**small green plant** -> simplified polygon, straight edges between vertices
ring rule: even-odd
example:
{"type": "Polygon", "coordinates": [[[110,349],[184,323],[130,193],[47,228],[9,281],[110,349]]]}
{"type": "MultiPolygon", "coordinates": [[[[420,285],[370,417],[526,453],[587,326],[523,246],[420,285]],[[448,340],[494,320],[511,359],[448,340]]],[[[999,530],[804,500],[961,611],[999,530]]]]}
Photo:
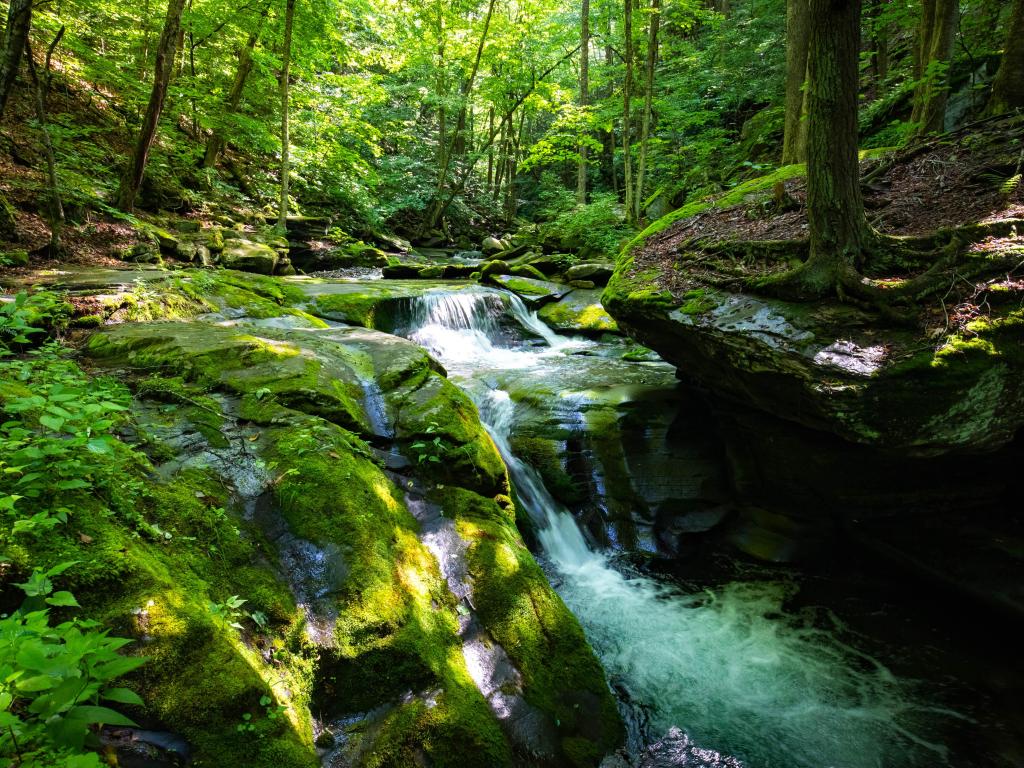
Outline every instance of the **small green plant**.
{"type": "Polygon", "coordinates": [[[443,454],[445,450],[442,438],[438,433],[440,429],[439,423],[431,421],[425,431],[427,435],[433,435],[432,438],[421,440],[414,443],[410,446],[411,450],[416,454],[418,464],[431,463],[441,463],[443,454]]]}
{"type": "Polygon", "coordinates": [[[145,658],[124,656],[117,652],[132,641],[108,636],[96,622],[78,619],[51,625],[50,608],[78,608],[78,604],[71,592],[54,590],[53,579],[75,564],[69,561],[44,571],[34,570],[26,582],[17,585],[27,596],[22,606],[10,616],[0,616],[0,755],[15,756],[14,766],[89,768],[101,766],[98,755],[87,750],[95,746],[95,727],[101,725],[135,726],[134,722],[101,701],[140,706],[144,702],[130,689],[113,685],[113,681],[147,662],[145,658]]]}
{"type": "Polygon", "coordinates": [[[269,622],[267,617],[263,612],[257,611],[251,612],[241,609],[248,601],[237,595],[233,595],[222,603],[209,602],[209,607],[211,614],[224,620],[229,626],[239,630],[244,628],[240,621],[249,618],[261,630],[265,630],[269,622]]]}
{"type": "MultiPolygon", "coordinates": [[[[271,722],[275,721],[288,709],[284,706],[276,704],[274,700],[271,696],[265,694],[259,699],[259,704],[263,709],[266,720],[271,722]]],[[[251,713],[244,713],[242,716],[242,722],[235,727],[237,731],[243,733],[255,733],[259,730],[256,719],[251,713]]],[[[263,738],[264,734],[260,733],[258,738],[263,738]]]]}

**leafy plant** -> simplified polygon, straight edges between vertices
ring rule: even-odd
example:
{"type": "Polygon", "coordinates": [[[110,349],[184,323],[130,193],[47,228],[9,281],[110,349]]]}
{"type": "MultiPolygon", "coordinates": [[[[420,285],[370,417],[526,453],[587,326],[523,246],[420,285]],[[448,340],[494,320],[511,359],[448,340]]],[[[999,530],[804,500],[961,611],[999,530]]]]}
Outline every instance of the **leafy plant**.
{"type": "Polygon", "coordinates": [[[20,292],[15,297],[13,301],[0,304],[0,358],[11,354],[10,345],[15,344],[31,344],[30,335],[42,333],[43,329],[32,324],[37,317],[37,313],[31,311],[28,305],[28,293],[20,292]]]}
{"type": "Polygon", "coordinates": [[[74,608],[79,606],[71,592],[55,591],[52,579],[76,564],[68,561],[45,571],[34,570],[26,583],[16,585],[27,595],[23,605],[11,615],[0,618],[0,754],[14,755],[18,766],[64,766],[68,768],[89,768],[100,765],[98,756],[86,749],[95,744],[94,729],[101,725],[135,726],[134,721],[100,702],[139,705],[144,703],[134,691],[113,684],[116,679],[146,663],[146,658],[123,656],[117,652],[132,641],[108,636],[96,622],[76,619],[51,626],[50,607],[74,608]]]}
{"type": "Polygon", "coordinates": [[[421,464],[429,462],[434,463],[441,463],[445,449],[441,435],[436,434],[440,429],[440,425],[436,422],[431,421],[425,431],[427,435],[435,435],[431,439],[421,440],[411,444],[410,448],[417,455],[417,463],[421,464]]]}
{"type": "Polygon", "coordinates": [[[68,520],[74,494],[93,494],[107,490],[116,482],[124,484],[121,466],[136,455],[111,434],[127,409],[129,395],[123,386],[111,379],[91,379],[73,362],[67,359],[60,345],[49,344],[24,358],[0,363],[0,379],[32,387],[21,393],[16,390],[3,401],[2,411],[9,417],[0,428],[0,511],[15,518],[12,533],[38,534],[68,520]],[[19,506],[23,500],[32,505],[33,513],[21,515],[19,506]]]}
{"type": "Polygon", "coordinates": [[[249,612],[241,608],[249,601],[237,595],[233,595],[221,603],[209,602],[210,613],[222,619],[230,626],[239,630],[243,629],[241,621],[246,618],[250,619],[261,631],[268,626],[268,617],[260,611],[249,612]]]}

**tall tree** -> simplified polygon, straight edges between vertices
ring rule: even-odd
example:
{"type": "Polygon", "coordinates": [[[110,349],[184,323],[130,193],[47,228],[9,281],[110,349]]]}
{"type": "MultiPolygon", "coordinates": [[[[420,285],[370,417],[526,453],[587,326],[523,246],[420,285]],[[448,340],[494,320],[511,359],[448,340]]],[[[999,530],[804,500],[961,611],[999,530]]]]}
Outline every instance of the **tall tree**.
{"type": "Polygon", "coordinates": [[[32,0],[10,0],[6,26],[3,38],[3,47],[0,62],[0,117],[4,115],[5,108],[17,76],[23,51],[27,42],[32,19],[32,0]]]}
{"type": "Polygon", "coordinates": [[[296,0],[287,0],[286,7],[283,57],[280,81],[281,115],[281,142],[282,142],[279,216],[276,228],[282,233],[286,232],[289,206],[290,164],[290,72],[294,17],[296,0]]]}
{"type": "Polygon", "coordinates": [[[635,222],[635,216],[633,198],[633,176],[631,152],[632,148],[632,112],[631,108],[634,56],[632,13],[633,0],[623,0],[624,9],[623,22],[625,73],[623,88],[623,133],[624,200],[627,219],[631,222],[635,222]]]}
{"type": "MultiPolygon", "coordinates": [[[[237,113],[247,80],[253,68],[253,53],[258,42],[270,7],[269,3],[264,5],[256,25],[239,53],[237,70],[230,90],[225,100],[226,114],[231,115],[237,113]]],[[[203,166],[208,169],[215,166],[224,145],[224,132],[222,126],[218,125],[213,129],[209,138],[204,156],[203,166]]]]}
{"type": "MultiPolygon", "coordinates": [[[[581,17],[580,87],[580,106],[585,109],[589,104],[589,70],[590,48],[590,0],[582,0],[581,17]]],[[[577,180],[577,202],[582,205],[586,203],[587,195],[588,167],[588,146],[585,142],[580,144],[577,180]]]]}
{"type": "Polygon", "coordinates": [[[48,49],[45,61],[45,73],[42,79],[38,76],[29,40],[25,40],[25,53],[34,94],[34,103],[37,122],[42,136],[47,165],[47,177],[50,196],[48,218],[51,234],[48,250],[51,257],[57,256],[61,249],[61,237],[65,221],[65,216],[60,191],[55,152],[47,124],[46,105],[46,96],[49,89],[50,70],[53,53],[63,37],[66,28],[62,25],[48,49]]]}
{"type": "Polygon", "coordinates": [[[805,158],[806,123],[804,119],[805,99],[804,88],[807,77],[809,14],[808,0],[788,0],[787,5],[786,30],[786,70],[784,132],[782,159],[784,165],[803,162],[805,158]]]}
{"type": "Polygon", "coordinates": [[[837,288],[855,269],[874,236],[866,220],[859,175],[858,108],[861,0],[810,0],[807,95],[807,207],[809,224],[810,256],[803,266],[792,276],[802,288],[813,293],[821,293],[837,288]]]}
{"type": "Polygon", "coordinates": [[[638,222],[642,215],[645,177],[653,111],[652,107],[655,72],[658,54],[658,40],[660,20],[660,0],[651,0],[648,34],[648,44],[645,68],[643,109],[640,144],[633,218],[638,222]]]}
{"type": "Polygon", "coordinates": [[[991,98],[987,108],[989,114],[1001,114],[1016,110],[1024,109],[1024,0],[1013,0],[1002,61],[993,84],[991,98]]]}
{"type": "Polygon", "coordinates": [[[131,211],[134,207],[144,176],[146,166],[166,100],[168,87],[171,79],[179,41],[182,17],[186,0],[169,0],[163,29],[157,50],[152,90],[134,150],[120,184],[116,204],[122,210],[131,211]]]}
{"type": "Polygon", "coordinates": [[[916,123],[918,135],[940,132],[944,129],[949,87],[949,68],[952,57],[958,16],[959,0],[923,0],[915,50],[915,74],[917,78],[911,122],[916,123]]]}

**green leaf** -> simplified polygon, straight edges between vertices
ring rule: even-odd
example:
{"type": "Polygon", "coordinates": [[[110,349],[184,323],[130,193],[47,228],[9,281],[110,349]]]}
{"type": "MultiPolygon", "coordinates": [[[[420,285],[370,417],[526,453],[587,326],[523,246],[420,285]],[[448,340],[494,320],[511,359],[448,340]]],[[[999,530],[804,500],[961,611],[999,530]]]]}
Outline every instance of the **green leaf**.
{"type": "Polygon", "coordinates": [[[59,417],[43,414],[39,419],[40,424],[54,431],[60,431],[65,423],[65,419],[59,417]]]}
{"type": "Polygon", "coordinates": [[[45,602],[50,605],[60,607],[80,607],[77,601],[74,597],[71,592],[65,591],[59,591],[54,593],[51,597],[46,598],[45,602]]]}
{"type": "Polygon", "coordinates": [[[102,698],[124,704],[135,705],[144,705],[144,701],[135,692],[127,688],[119,687],[105,690],[102,694],[102,698]]]}
{"type": "Polygon", "coordinates": [[[73,708],[67,715],[68,719],[91,724],[95,723],[100,724],[125,726],[132,727],[137,725],[133,720],[107,707],[88,705],[81,705],[73,708]]]}

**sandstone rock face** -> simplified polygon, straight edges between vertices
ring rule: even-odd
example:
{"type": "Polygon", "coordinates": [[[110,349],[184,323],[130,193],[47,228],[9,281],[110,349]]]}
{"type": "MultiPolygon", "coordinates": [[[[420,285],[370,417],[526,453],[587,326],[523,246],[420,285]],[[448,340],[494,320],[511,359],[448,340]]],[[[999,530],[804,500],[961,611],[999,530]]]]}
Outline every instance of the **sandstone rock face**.
{"type": "Polygon", "coordinates": [[[604,295],[605,306],[631,336],[655,350],[715,395],[857,443],[907,455],[932,456],[953,452],[993,450],[1011,441],[1024,421],[1024,314],[1012,310],[990,321],[969,324],[962,332],[930,342],[913,329],[890,325],[850,305],[831,300],[810,304],[786,302],[748,294],[701,290],[678,297],[658,289],[651,276],[632,273],[628,264],[621,267],[604,295]]]}

